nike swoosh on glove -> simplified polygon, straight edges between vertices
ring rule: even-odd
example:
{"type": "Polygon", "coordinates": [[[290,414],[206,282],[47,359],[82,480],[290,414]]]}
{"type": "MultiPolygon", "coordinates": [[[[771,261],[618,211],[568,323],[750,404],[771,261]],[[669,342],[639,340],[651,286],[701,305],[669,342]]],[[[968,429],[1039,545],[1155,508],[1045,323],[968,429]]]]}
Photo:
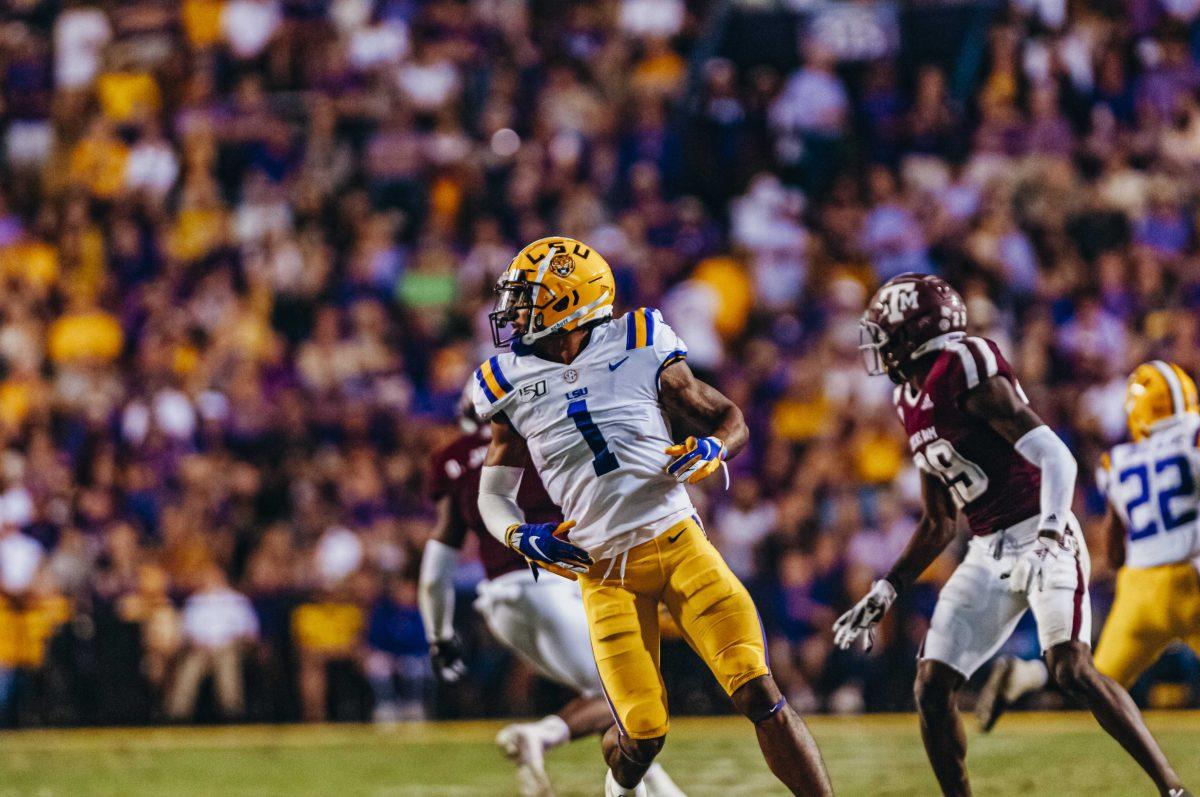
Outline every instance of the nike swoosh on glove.
{"type": "Polygon", "coordinates": [[[892,584],[884,578],[874,582],[870,591],[851,609],[843,614],[834,624],[835,644],[841,649],[848,649],[861,633],[864,641],[864,650],[869,651],[873,645],[875,628],[898,595],[892,584]]]}
{"type": "Polygon", "coordinates": [[[508,529],[505,540],[509,546],[534,562],[563,568],[576,573],[586,573],[594,561],[583,549],[565,540],[566,534],[577,524],[573,520],[562,523],[515,524],[508,529]]]}
{"type": "Polygon", "coordinates": [[[665,472],[681,483],[685,482],[694,484],[708,477],[719,468],[726,455],[726,450],[722,441],[716,437],[711,436],[702,438],[688,437],[684,443],[673,445],[665,449],[665,453],[676,458],[666,466],[665,472]]]}

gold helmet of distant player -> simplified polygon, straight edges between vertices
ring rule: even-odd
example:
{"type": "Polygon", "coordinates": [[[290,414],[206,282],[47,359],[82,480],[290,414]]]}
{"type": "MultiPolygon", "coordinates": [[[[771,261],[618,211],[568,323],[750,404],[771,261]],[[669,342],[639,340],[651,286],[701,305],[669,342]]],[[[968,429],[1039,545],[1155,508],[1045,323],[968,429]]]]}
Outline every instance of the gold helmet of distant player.
{"type": "Polygon", "coordinates": [[[563,237],[548,237],[529,243],[514,258],[495,286],[499,296],[495,309],[489,316],[496,346],[506,346],[516,341],[528,345],[539,339],[577,329],[612,316],[615,293],[615,280],[611,269],[603,257],[581,241],[563,237]],[[512,326],[512,333],[503,338],[502,329],[512,326]]]}
{"type": "Polygon", "coordinates": [[[1130,432],[1135,441],[1143,439],[1149,435],[1155,425],[1165,420],[1177,418],[1188,413],[1199,413],[1200,409],[1196,385],[1192,378],[1178,365],[1161,360],[1155,360],[1139,365],[1131,375],[1127,383],[1125,404],[1130,432]]]}

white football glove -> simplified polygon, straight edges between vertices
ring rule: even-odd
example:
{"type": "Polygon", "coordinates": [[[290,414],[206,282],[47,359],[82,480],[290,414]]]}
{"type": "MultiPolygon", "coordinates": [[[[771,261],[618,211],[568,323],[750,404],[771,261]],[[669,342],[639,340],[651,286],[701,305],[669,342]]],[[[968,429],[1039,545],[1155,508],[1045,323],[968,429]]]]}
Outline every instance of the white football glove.
{"type": "Polygon", "coordinates": [[[851,609],[842,615],[834,624],[835,644],[843,650],[848,649],[862,633],[864,642],[864,651],[870,651],[874,641],[874,629],[895,600],[897,596],[896,590],[890,582],[885,579],[875,581],[869,593],[865,596],[851,609]]]}
{"type": "Polygon", "coordinates": [[[1028,594],[1035,586],[1040,591],[1043,587],[1043,572],[1048,562],[1054,561],[1063,556],[1073,556],[1073,552],[1069,547],[1065,538],[1060,540],[1051,537],[1039,536],[1035,544],[1017,558],[1009,573],[1001,575],[1001,579],[1007,579],[1011,592],[1028,594]]]}

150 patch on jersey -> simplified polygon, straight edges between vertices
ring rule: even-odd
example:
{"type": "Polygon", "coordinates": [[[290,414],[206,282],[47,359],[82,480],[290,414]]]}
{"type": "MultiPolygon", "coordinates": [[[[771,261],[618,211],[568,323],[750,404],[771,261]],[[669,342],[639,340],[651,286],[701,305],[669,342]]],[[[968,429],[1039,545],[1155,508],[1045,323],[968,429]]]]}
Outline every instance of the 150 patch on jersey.
{"type": "Polygon", "coordinates": [[[520,388],[519,392],[522,397],[528,399],[533,399],[544,395],[547,391],[546,380],[541,380],[535,383],[524,385],[520,388]]]}

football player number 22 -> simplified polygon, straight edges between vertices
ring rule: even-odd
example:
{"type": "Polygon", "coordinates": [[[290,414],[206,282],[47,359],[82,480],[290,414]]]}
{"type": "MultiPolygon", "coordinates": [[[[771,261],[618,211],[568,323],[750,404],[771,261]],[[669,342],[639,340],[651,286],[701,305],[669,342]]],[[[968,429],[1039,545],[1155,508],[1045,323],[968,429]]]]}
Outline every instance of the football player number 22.
{"type": "Polygon", "coordinates": [[[587,408],[586,399],[580,399],[569,402],[566,414],[574,421],[577,428],[587,443],[593,454],[593,467],[598,477],[615,470],[618,466],[618,462],[614,454],[609,450],[607,441],[598,427],[587,408]]]}
{"type": "Polygon", "coordinates": [[[1196,520],[1198,512],[1193,508],[1177,514],[1172,511],[1171,500],[1177,497],[1193,495],[1195,488],[1195,482],[1190,465],[1184,456],[1176,456],[1157,461],[1153,467],[1155,477],[1152,491],[1149,465],[1142,463],[1122,471],[1118,477],[1121,484],[1136,482],[1136,494],[1126,504],[1126,514],[1130,521],[1130,540],[1136,540],[1156,535],[1160,530],[1160,519],[1162,530],[1169,531],[1196,520]],[[1151,501],[1152,493],[1157,494],[1158,518],[1152,517],[1146,524],[1136,527],[1132,526],[1134,511],[1151,501]],[[1178,475],[1176,486],[1160,489],[1161,480],[1175,481],[1164,475],[1175,471],[1178,475]]]}
{"type": "Polygon", "coordinates": [[[987,476],[979,466],[963,457],[947,440],[935,439],[926,446],[923,452],[918,452],[914,457],[920,469],[938,477],[947,487],[955,504],[960,509],[986,492],[988,484],[987,476]]]}

